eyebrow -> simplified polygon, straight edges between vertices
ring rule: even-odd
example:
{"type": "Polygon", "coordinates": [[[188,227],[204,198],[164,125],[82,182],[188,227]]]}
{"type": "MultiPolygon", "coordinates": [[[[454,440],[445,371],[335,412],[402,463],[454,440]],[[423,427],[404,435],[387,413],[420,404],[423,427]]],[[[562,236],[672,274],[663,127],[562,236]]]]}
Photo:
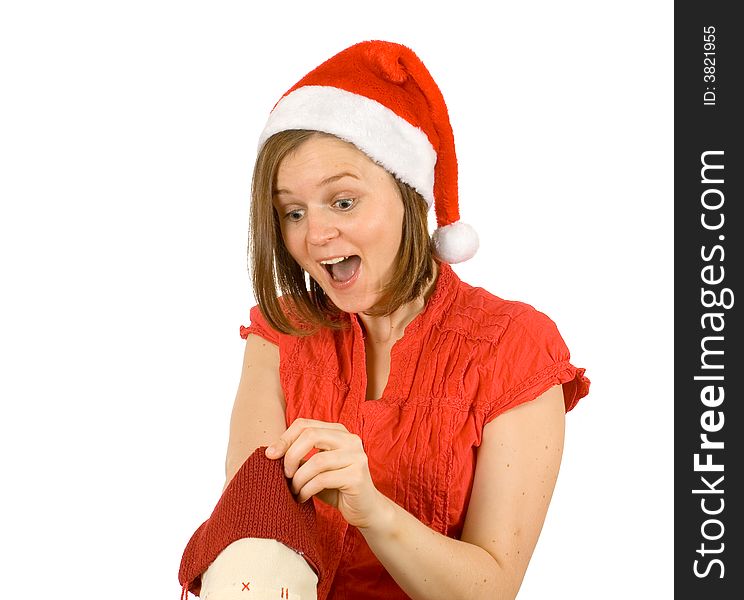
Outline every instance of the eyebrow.
{"type": "MultiPolygon", "coordinates": [[[[338,174],[328,177],[322,180],[318,185],[318,187],[324,186],[335,182],[345,177],[350,177],[359,180],[361,179],[358,176],[350,172],[343,172],[338,174]]],[[[278,189],[274,191],[274,195],[291,194],[291,190],[282,189],[278,189]]]]}

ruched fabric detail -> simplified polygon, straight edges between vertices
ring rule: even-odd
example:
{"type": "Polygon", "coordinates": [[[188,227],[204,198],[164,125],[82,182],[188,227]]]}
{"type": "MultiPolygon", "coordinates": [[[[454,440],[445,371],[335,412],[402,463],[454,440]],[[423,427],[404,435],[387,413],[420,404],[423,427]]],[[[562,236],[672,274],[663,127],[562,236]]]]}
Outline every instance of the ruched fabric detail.
{"type": "MultiPolygon", "coordinates": [[[[566,412],[588,393],[590,382],[583,369],[571,364],[569,351],[553,320],[526,303],[504,300],[484,290],[462,282],[448,264],[439,262],[439,277],[424,310],[408,325],[402,338],[392,347],[389,380],[380,399],[366,400],[366,364],[363,328],[357,315],[348,315],[345,330],[322,329],[308,337],[284,335],[272,329],[255,306],[250,311],[250,326],[240,328],[240,335],[256,334],[280,347],[280,381],[285,396],[287,423],[301,417],[339,423],[362,438],[375,487],[437,532],[458,539],[462,531],[475,472],[475,461],[485,425],[507,410],[538,397],[554,385],[563,384],[566,412]]],[[[359,532],[346,524],[339,512],[314,498],[320,547],[333,581],[329,599],[403,599],[408,598],[376,558],[359,532]]]]}

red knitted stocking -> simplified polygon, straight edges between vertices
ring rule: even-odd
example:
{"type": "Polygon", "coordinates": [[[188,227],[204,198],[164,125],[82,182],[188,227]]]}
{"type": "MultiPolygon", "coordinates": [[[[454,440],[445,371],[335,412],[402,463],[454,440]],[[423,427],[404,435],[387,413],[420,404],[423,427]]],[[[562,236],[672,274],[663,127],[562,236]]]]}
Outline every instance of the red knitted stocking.
{"type": "Polygon", "coordinates": [[[277,540],[302,555],[318,576],[319,587],[325,573],[315,540],[316,529],[314,504],[312,500],[301,504],[294,499],[284,474],[283,459],[271,460],[265,457],[264,446],[257,449],[244,463],[223,492],[210,517],[195,531],[184,550],[178,576],[182,589],[182,597],[188,590],[199,596],[201,585],[201,576],[220,553],[234,541],[244,538],[261,538],[277,540]]]}

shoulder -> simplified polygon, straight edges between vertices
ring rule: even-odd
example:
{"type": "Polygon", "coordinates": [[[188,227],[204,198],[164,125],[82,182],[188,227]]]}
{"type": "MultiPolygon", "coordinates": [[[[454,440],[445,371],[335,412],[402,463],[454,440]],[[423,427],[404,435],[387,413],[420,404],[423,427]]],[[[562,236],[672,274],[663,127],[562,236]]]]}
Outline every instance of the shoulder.
{"type": "Polygon", "coordinates": [[[254,305],[249,312],[249,322],[248,326],[240,325],[240,337],[246,340],[249,334],[255,334],[274,344],[278,345],[285,334],[275,329],[270,325],[261,311],[259,305],[254,305]]]}
{"type": "Polygon", "coordinates": [[[546,314],[526,302],[504,299],[482,288],[458,281],[456,293],[440,325],[443,330],[449,329],[472,341],[472,352],[468,358],[479,374],[478,387],[487,390],[487,397],[484,407],[487,422],[510,408],[539,396],[553,385],[564,384],[565,408],[569,411],[588,391],[590,382],[584,375],[585,369],[576,368],[570,361],[570,352],[554,321],[546,314]]]}
{"type": "Polygon", "coordinates": [[[280,296],[279,300],[288,316],[294,323],[298,329],[307,331],[306,335],[297,335],[280,331],[274,328],[265,317],[259,305],[252,306],[249,312],[250,322],[248,326],[240,325],[240,335],[245,340],[249,334],[255,334],[277,345],[282,349],[297,345],[298,343],[315,345],[332,342],[336,330],[326,327],[312,327],[302,323],[300,319],[294,316],[287,303],[280,296]]]}
{"type": "Polygon", "coordinates": [[[497,345],[514,340],[526,341],[530,339],[560,336],[553,320],[530,304],[516,300],[507,300],[496,295],[483,288],[470,285],[459,280],[457,291],[442,323],[443,328],[457,331],[469,338],[497,345]]]}
{"type": "Polygon", "coordinates": [[[469,341],[472,348],[469,358],[481,373],[480,384],[488,386],[492,398],[505,398],[519,393],[537,382],[554,380],[556,373],[565,371],[571,376],[576,369],[570,363],[570,352],[554,321],[547,315],[530,304],[522,301],[504,299],[484,289],[459,281],[457,291],[441,325],[443,330],[452,329],[469,341]]]}

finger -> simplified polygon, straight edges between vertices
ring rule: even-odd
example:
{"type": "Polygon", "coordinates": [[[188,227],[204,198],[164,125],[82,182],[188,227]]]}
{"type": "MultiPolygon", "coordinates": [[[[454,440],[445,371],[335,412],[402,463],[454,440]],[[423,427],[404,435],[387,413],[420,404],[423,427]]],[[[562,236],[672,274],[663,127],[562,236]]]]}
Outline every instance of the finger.
{"type": "Polygon", "coordinates": [[[359,492],[363,487],[363,478],[361,469],[354,468],[357,465],[350,465],[340,469],[321,472],[305,484],[300,490],[296,497],[299,503],[304,502],[313,496],[325,490],[337,490],[343,493],[350,493],[359,492]]]}
{"type": "Polygon", "coordinates": [[[338,423],[333,423],[310,419],[299,418],[294,420],[277,441],[274,442],[266,449],[265,454],[269,459],[277,459],[284,455],[286,451],[294,442],[304,429],[310,427],[314,427],[340,429],[347,432],[346,427],[338,423]]]}
{"type": "Polygon", "coordinates": [[[331,471],[325,471],[316,476],[305,485],[303,487],[297,495],[297,500],[300,504],[304,502],[326,489],[336,489],[340,486],[340,482],[343,478],[343,473],[346,469],[331,471]]]}
{"type": "Polygon", "coordinates": [[[315,449],[323,451],[342,449],[350,449],[355,446],[354,435],[337,429],[313,427],[304,429],[297,438],[285,452],[284,461],[285,476],[292,477],[296,473],[305,457],[315,449]]]}
{"type": "Polygon", "coordinates": [[[354,461],[355,456],[347,451],[339,450],[331,450],[313,455],[309,460],[302,464],[293,476],[290,487],[293,494],[297,494],[309,481],[323,472],[341,469],[350,465],[354,461]]]}

